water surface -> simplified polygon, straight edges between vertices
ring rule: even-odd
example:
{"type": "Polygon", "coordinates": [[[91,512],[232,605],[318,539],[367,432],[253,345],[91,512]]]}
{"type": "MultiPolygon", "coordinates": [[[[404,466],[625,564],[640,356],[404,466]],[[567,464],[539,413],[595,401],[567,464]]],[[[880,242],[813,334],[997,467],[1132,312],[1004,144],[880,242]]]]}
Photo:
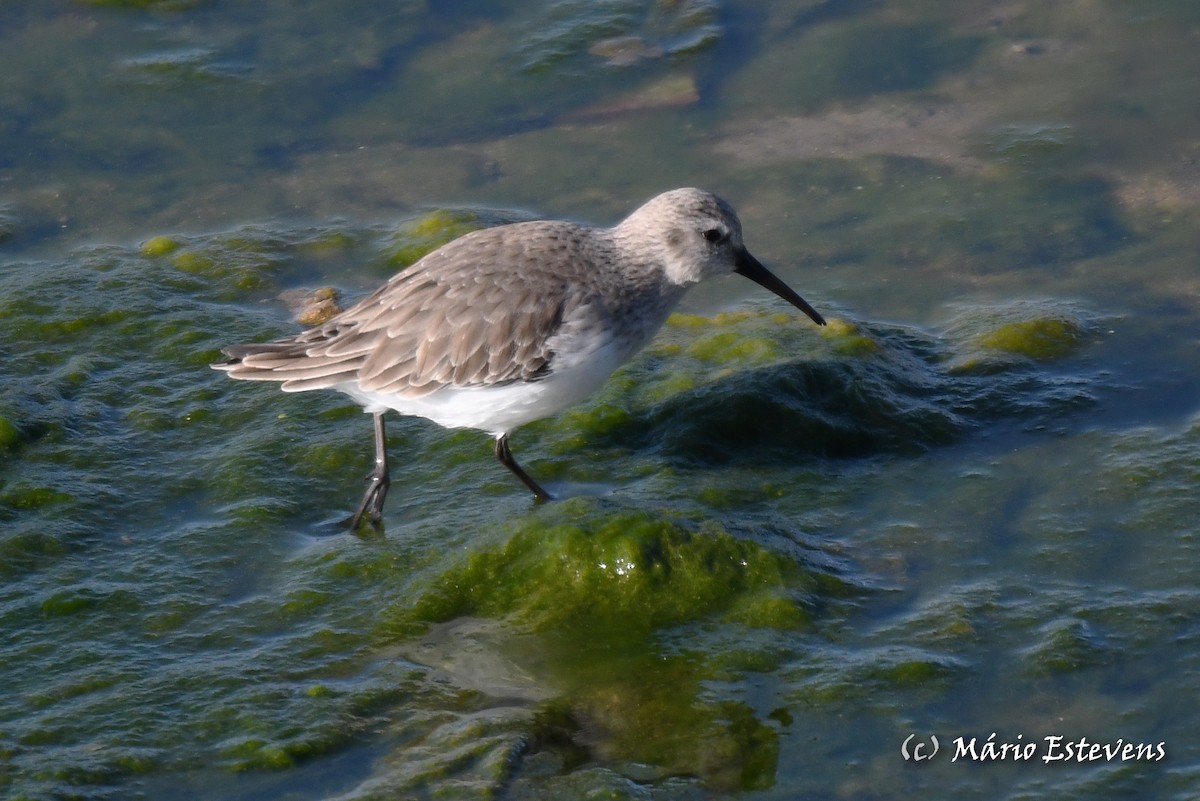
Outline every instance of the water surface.
{"type": "Polygon", "coordinates": [[[0,10],[0,436],[0,786],[10,798],[914,798],[1194,798],[1200,790],[1200,648],[1197,210],[1195,5],[1187,2],[755,3],[223,3],[200,0],[57,0],[0,10]],[[401,419],[390,426],[395,478],[382,537],[354,536],[337,526],[356,504],[370,460],[370,420],[335,396],[286,395],[209,371],[222,345],[295,332],[290,298],[326,286],[354,299],[426,249],[474,227],[546,215],[610,224],[655,192],[701,184],[738,207],[750,248],[832,320],[820,331],[750,284],[733,280],[699,288],[653,344],[586,405],[514,432],[514,449],[563,501],[537,506],[491,457],[488,437],[401,419]],[[905,761],[901,747],[938,738],[940,752],[927,762],[905,761]]]}

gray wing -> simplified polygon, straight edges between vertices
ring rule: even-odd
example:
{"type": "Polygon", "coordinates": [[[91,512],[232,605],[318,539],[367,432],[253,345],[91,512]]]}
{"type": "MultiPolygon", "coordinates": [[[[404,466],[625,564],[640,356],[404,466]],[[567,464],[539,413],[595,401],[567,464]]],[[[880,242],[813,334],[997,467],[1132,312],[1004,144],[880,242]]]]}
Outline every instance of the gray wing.
{"type": "Polygon", "coordinates": [[[224,350],[232,359],[212,366],[240,379],[282,381],[284,390],[293,391],[334,387],[348,381],[357,381],[362,390],[418,397],[447,386],[474,387],[533,380],[547,374],[554,354],[547,343],[573,308],[586,301],[581,292],[563,279],[563,264],[580,257],[579,227],[566,223],[525,223],[473,232],[439,249],[398,274],[372,295],[318,327],[273,343],[237,345],[224,350]]]}

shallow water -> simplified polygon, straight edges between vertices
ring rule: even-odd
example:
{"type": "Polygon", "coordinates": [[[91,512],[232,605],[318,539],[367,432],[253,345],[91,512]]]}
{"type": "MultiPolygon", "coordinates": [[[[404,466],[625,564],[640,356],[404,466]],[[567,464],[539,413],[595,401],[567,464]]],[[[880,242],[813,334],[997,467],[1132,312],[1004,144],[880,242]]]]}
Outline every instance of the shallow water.
{"type": "Polygon", "coordinates": [[[9,798],[854,798],[1193,798],[1200,794],[1200,639],[1197,211],[1195,43],[1200,17],[1193,3],[724,3],[399,4],[62,1],[0,6],[0,357],[0,787],[9,798]],[[337,526],[357,502],[371,457],[369,419],[337,398],[234,383],[207,368],[222,345],[294,332],[293,291],[331,286],[353,299],[423,251],[470,228],[542,215],[611,223],[652,193],[688,183],[714,189],[739,208],[750,247],[832,320],[820,331],[753,286],[733,280],[699,288],[651,346],[585,405],[515,432],[513,450],[564,501],[536,506],[491,456],[487,436],[398,419],[389,428],[395,475],[383,537],[353,536],[337,526]]]}

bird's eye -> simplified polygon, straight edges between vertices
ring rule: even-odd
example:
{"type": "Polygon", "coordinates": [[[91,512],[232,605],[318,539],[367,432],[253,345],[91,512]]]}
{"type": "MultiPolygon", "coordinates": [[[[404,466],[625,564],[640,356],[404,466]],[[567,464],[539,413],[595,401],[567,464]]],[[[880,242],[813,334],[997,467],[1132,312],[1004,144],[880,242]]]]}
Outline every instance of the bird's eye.
{"type": "Polygon", "coordinates": [[[709,229],[703,232],[703,236],[708,242],[713,243],[719,242],[725,238],[725,235],[719,229],[713,228],[714,229],[709,229]]]}

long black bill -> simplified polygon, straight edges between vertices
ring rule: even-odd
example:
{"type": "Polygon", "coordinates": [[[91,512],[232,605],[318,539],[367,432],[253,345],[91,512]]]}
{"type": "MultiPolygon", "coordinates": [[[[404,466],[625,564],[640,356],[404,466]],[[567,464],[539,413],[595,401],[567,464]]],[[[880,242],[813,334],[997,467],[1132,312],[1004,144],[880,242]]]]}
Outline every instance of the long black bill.
{"type": "Polygon", "coordinates": [[[802,311],[818,325],[825,326],[827,322],[816,310],[785,283],[771,272],[746,250],[742,249],[738,254],[735,268],[735,272],[757,283],[793,305],[802,311]]]}

